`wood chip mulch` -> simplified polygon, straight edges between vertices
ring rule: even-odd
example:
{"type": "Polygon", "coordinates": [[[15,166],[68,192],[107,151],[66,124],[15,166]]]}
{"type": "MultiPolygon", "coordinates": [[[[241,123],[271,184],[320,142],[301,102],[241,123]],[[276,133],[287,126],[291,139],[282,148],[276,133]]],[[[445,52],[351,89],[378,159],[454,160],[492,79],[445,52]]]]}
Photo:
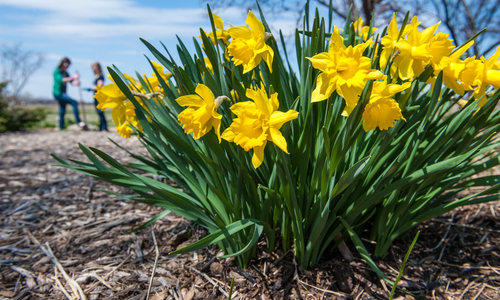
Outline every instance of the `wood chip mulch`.
{"type": "MultiPolygon", "coordinates": [[[[124,195],[132,192],[71,171],[50,165],[56,163],[48,153],[80,160],[85,160],[76,142],[103,150],[123,163],[132,161],[125,152],[119,149],[109,141],[108,136],[134,152],[144,152],[135,138],[126,140],[113,133],[79,132],[34,132],[0,134],[0,299],[183,299],[228,299],[229,286],[234,277],[233,299],[388,299],[391,287],[380,280],[358,254],[352,244],[347,243],[355,259],[352,263],[345,262],[337,250],[326,255],[318,266],[311,270],[305,270],[294,263],[292,251],[270,253],[261,241],[255,259],[246,271],[235,267],[230,260],[219,260],[220,253],[214,245],[196,252],[180,255],[168,255],[170,251],[184,246],[207,234],[204,230],[177,215],[171,214],[147,228],[132,234],[126,234],[158,213],[160,209],[113,196],[102,191],[107,190],[124,195]]],[[[420,237],[411,255],[399,285],[403,291],[396,291],[395,299],[500,299],[500,239],[499,202],[461,208],[439,218],[422,224],[403,239],[397,241],[386,256],[375,261],[390,279],[395,280],[405,254],[417,230],[421,230],[420,237]]],[[[369,251],[373,251],[373,245],[366,239],[365,244],[369,251]]]]}

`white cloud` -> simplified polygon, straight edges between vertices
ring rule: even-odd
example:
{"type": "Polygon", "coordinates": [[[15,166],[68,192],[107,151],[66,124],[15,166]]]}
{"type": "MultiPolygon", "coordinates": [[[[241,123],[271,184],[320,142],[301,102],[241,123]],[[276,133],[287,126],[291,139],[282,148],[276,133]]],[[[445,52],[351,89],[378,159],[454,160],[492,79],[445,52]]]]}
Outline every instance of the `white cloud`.
{"type": "Polygon", "coordinates": [[[52,39],[61,39],[73,40],[83,39],[87,40],[131,36],[165,37],[166,33],[182,36],[191,35],[198,33],[198,24],[203,22],[204,9],[199,8],[173,9],[167,9],[143,7],[131,1],[123,0],[108,0],[66,1],[54,0],[50,1],[28,0],[0,0],[0,6],[10,6],[24,9],[26,14],[33,14],[36,9],[37,18],[31,18],[31,22],[26,22],[22,25],[9,28],[10,33],[17,33],[25,35],[38,36],[42,35],[52,39]]]}

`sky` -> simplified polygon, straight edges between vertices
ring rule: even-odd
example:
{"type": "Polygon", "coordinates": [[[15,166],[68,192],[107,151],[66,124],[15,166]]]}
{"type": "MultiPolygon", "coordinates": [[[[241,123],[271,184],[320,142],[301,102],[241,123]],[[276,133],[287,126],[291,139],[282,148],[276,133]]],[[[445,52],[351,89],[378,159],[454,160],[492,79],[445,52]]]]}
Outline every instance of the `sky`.
{"type": "MultiPolygon", "coordinates": [[[[177,36],[184,42],[193,55],[194,51],[192,37],[198,37],[200,26],[208,33],[211,29],[206,4],[199,0],[184,0],[180,1],[164,0],[148,1],[122,0],[0,0],[0,46],[22,43],[23,49],[42,53],[45,59],[41,68],[34,73],[23,90],[22,94],[28,93],[31,97],[52,100],[53,72],[63,57],[68,57],[72,63],[67,71],[72,75],[77,71],[81,74],[81,87],[90,87],[95,79],[90,65],[96,61],[100,62],[103,69],[114,64],[123,72],[132,75],[136,72],[150,76],[152,72],[144,54],[154,61],[153,56],[139,38],[143,38],[159,49],[163,49],[159,41],[163,42],[176,61],[180,62],[176,54],[177,36]]],[[[236,26],[244,25],[246,14],[243,8],[236,7],[217,11],[219,16],[225,21],[225,26],[229,27],[227,21],[236,26]]],[[[283,28],[285,32],[293,32],[295,25],[294,17],[285,15],[269,24],[274,28],[283,28]]],[[[78,87],[68,85],[67,89],[70,97],[79,101],[78,87]]],[[[92,93],[83,91],[83,102],[93,102],[92,93]]],[[[107,78],[105,84],[112,83],[107,78]]]]}

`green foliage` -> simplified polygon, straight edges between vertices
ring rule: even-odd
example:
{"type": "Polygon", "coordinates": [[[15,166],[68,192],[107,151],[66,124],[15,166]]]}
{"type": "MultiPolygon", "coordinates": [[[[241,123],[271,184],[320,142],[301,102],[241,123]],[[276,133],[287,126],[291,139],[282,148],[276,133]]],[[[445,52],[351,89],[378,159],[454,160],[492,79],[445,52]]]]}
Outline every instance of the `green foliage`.
{"type": "Polygon", "coordinates": [[[47,115],[47,111],[43,108],[35,108],[31,109],[20,107],[9,107],[8,102],[4,100],[1,94],[8,82],[0,83],[0,132],[12,131],[27,130],[31,129],[41,121],[45,119],[47,115]]]}

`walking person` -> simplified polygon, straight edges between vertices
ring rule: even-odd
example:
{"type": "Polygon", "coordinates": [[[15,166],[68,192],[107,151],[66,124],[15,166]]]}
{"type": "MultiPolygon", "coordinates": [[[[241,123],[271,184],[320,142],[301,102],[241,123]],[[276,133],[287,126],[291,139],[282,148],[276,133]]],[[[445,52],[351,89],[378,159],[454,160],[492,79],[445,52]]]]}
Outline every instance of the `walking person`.
{"type": "Polygon", "coordinates": [[[58,66],[53,73],[54,77],[54,81],[53,92],[54,98],[58,101],[59,105],[59,127],[61,130],[65,128],[65,120],[64,120],[66,109],[66,105],[68,104],[72,105],[75,118],[76,122],[80,128],[84,129],[86,128],[86,124],[80,120],[78,108],[78,103],[67,95],[66,90],[66,83],[70,82],[74,85],[79,85],[79,80],[78,82],[79,75],[77,72],[74,76],[69,76],[67,70],[71,62],[66,56],[61,61],[58,66]]]}
{"type": "MultiPolygon", "coordinates": [[[[94,81],[94,86],[91,88],[86,88],[85,90],[89,91],[93,91],[95,95],[97,88],[98,87],[102,87],[104,84],[104,78],[101,66],[98,62],[94,62],[92,65],[92,69],[94,73],[95,76],[94,81]]],[[[98,103],[97,98],[96,100],[94,96],[94,105],[95,103],[97,113],[99,117],[99,123],[100,121],[99,130],[102,131],[108,131],[107,126],[107,122],[105,117],[104,112],[97,108],[98,103]]]]}

